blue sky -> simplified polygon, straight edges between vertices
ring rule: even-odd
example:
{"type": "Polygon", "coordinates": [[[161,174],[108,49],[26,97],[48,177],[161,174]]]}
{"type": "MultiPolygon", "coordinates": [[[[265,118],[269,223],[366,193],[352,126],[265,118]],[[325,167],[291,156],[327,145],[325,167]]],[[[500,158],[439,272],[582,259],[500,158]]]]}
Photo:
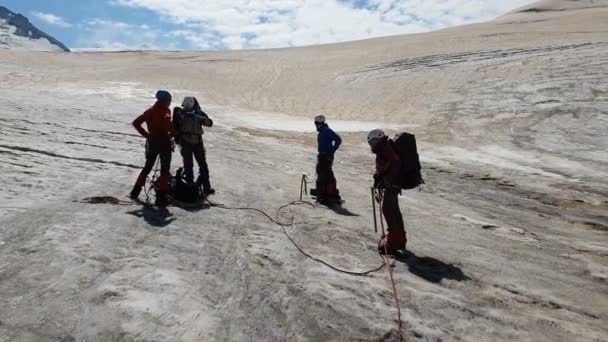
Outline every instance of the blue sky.
{"type": "Polygon", "coordinates": [[[430,31],[453,26],[488,20],[531,2],[530,0],[45,0],[0,0],[0,4],[15,12],[23,13],[39,28],[60,40],[71,48],[135,49],[146,48],[155,49],[206,50],[285,47],[337,42],[390,35],[430,31]]]}

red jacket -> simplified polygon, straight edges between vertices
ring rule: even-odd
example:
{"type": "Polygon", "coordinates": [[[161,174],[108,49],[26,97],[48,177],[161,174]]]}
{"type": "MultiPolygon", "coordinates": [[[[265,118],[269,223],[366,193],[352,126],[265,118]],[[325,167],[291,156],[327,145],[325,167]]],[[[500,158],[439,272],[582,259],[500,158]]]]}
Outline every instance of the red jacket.
{"type": "Polygon", "coordinates": [[[133,121],[133,125],[141,135],[147,138],[165,138],[168,140],[172,137],[171,113],[170,109],[158,101],[154,106],[147,110],[133,121]],[[147,124],[148,132],[141,126],[144,122],[147,124]]]}

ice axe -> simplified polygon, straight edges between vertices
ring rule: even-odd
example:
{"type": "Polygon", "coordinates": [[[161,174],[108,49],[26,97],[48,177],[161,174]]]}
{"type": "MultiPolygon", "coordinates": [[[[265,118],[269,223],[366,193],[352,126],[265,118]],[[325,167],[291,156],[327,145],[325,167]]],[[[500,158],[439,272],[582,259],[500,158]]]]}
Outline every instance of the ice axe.
{"type": "Polygon", "coordinates": [[[306,194],[308,195],[308,178],[306,174],[303,174],[302,176],[300,194],[300,201],[304,200],[303,199],[303,195],[306,194]]]}
{"type": "Polygon", "coordinates": [[[374,229],[375,233],[379,232],[378,231],[377,219],[376,212],[376,189],[373,187],[371,187],[371,195],[373,211],[374,229]]]}

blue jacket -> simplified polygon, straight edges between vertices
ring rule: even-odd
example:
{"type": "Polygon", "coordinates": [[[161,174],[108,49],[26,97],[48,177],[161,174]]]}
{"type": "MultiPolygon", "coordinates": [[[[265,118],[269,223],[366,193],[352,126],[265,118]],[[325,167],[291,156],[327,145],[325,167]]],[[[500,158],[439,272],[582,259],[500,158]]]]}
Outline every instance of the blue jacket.
{"type": "Polygon", "coordinates": [[[334,154],[339,148],[342,142],[342,140],[339,135],[334,132],[326,123],[318,127],[318,153],[324,155],[333,156],[334,154]]]}

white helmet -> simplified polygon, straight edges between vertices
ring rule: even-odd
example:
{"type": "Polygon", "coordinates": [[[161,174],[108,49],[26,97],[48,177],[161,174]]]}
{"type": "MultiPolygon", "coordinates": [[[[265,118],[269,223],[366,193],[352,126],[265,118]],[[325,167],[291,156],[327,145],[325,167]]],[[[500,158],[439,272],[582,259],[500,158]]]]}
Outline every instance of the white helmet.
{"type": "Polygon", "coordinates": [[[188,110],[194,108],[196,102],[194,97],[186,97],[183,99],[182,106],[183,108],[188,110]]]}
{"type": "Polygon", "coordinates": [[[382,130],[378,129],[373,129],[375,130],[370,131],[367,137],[367,140],[370,145],[375,145],[382,140],[386,138],[386,134],[382,130]]]}
{"type": "Polygon", "coordinates": [[[315,122],[316,123],[320,123],[322,124],[326,122],[326,117],[323,115],[318,115],[314,118],[315,122]]]}

